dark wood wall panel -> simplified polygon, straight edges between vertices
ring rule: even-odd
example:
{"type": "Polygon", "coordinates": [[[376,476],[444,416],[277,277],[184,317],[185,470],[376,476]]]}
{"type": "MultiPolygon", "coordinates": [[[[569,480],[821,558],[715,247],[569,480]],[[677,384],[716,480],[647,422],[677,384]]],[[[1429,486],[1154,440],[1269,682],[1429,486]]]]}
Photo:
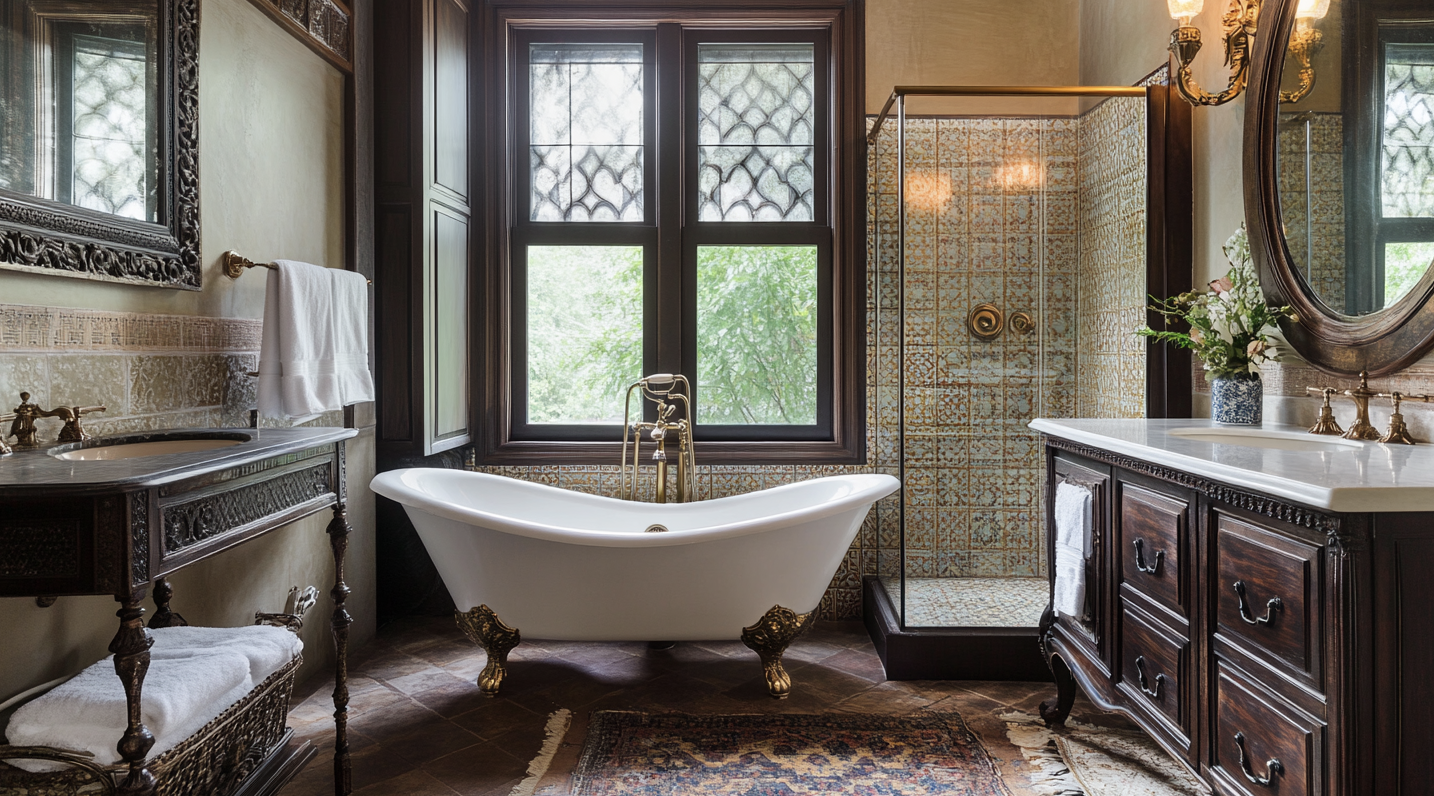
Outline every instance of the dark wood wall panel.
{"type": "Polygon", "coordinates": [[[377,336],[381,367],[377,373],[381,399],[379,407],[379,438],[386,441],[407,442],[414,439],[411,394],[412,376],[411,359],[392,352],[407,352],[411,348],[412,298],[410,289],[411,207],[406,204],[380,206],[376,218],[377,280],[384,290],[377,292],[378,316],[377,336]]]}
{"type": "Polygon", "coordinates": [[[434,181],[466,202],[469,192],[468,164],[469,114],[468,91],[468,31],[469,17],[466,7],[455,0],[435,0],[434,127],[434,181]]]}
{"type": "Polygon", "coordinates": [[[434,337],[428,347],[434,357],[430,369],[433,381],[430,393],[432,425],[428,438],[435,442],[467,434],[469,410],[468,339],[468,269],[470,225],[465,217],[437,209],[432,216],[433,263],[431,307],[433,317],[427,325],[434,337]]]}
{"type": "Polygon", "coordinates": [[[375,70],[375,90],[382,111],[375,114],[376,182],[379,192],[401,190],[408,184],[412,168],[410,129],[414,118],[409,84],[414,70],[407,67],[412,57],[412,13],[408,3],[391,0],[380,0],[375,5],[375,27],[381,33],[374,41],[375,60],[381,67],[375,70]]]}

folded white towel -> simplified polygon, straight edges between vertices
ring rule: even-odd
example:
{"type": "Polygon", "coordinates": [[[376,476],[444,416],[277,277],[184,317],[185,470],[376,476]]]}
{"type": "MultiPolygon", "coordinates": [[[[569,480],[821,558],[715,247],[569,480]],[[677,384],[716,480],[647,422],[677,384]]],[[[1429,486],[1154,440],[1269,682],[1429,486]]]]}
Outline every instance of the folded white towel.
{"type": "Polygon", "coordinates": [[[249,665],[249,677],[254,685],[261,683],[302,652],[303,642],[297,635],[283,628],[262,625],[228,628],[204,627],[171,627],[149,631],[156,642],[151,651],[152,660],[200,657],[219,652],[233,652],[245,657],[249,665]]]}
{"type": "Polygon", "coordinates": [[[1054,514],[1056,528],[1054,610],[1060,614],[1080,618],[1085,615],[1085,564],[1092,551],[1092,497],[1089,489],[1066,482],[1057,485],[1054,514]]]}
{"type": "MultiPolygon", "coordinates": [[[[149,758],[161,755],[209,723],[301,652],[302,640],[285,629],[268,626],[247,626],[234,628],[181,627],[150,630],[154,643],[151,649],[151,662],[142,690],[142,718],[156,740],[149,758]]],[[[91,752],[100,765],[119,763],[116,745],[127,726],[127,710],[124,692],[111,656],[83,670],[79,675],[15,710],[5,731],[11,745],[36,745],[91,752]]],[[[40,761],[14,760],[10,764],[32,772],[59,770],[62,765],[40,761]]]]}
{"type": "Polygon", "coordinates": [[[1057,485],[1056,494],[1055,516],[1057,535],[1057,544],[1066,546],[1079,551],[1082,556],[1088,558],[1092,553],[1091,519],[1092,507],[1092,496],[1089,489],[1067,482],[1062,482],[1057,485]]]}
{"type": "Polygon", "coordinates": [[[365,278],[356,273],[280,259],[268,275],[259,368],[258,408],[261,415],[303,422],[331,410],[374,398],[374,386],[368,366],[368,293],[365,278]]]}
{"type": "MultiPolygon", "coordinates": [[[[85,669],[79,675],[14,711],[5,732],[10,745],[48,746],[91,753],[99,764],[107,765],[119,762],[116,745],[127,726],[126,697],[111,656],[85,669]]],[[[162,754],[207,722],[195,723],[196,718],[209,714],[211,719],[252,689],[248,660],[236,652],[226,651],[200,657],[152,660],[142,690],[142,720],[157,739],[150,756],[162,754]]],[[[11,764],[30,771],[56,770],[56,765],[35,761],[15,760],[11,764]]]]}

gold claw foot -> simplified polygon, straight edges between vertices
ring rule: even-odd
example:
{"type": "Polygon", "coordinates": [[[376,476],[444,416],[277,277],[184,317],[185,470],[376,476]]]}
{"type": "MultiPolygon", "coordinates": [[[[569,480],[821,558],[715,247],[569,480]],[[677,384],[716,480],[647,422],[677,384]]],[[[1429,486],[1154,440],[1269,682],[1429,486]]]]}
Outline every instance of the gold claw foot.
{"type": "Polygon", "coordinates": [[[506,676],[506,666],[508,653],[522,641],[518,630],[508,626],[486,605],[481,605],[466,612],[455,611],[457,624],[472,642],[483,647],[487,654],[487,663],[477,679],[478,686],[485,695],[492,697],[497,695],[502,682],[506,676]]]}
{"type": "Polygon", "coordinates": [[[787,698],[791,688],[791,678],[782,666],[782,657],[787,647],[807,629],[815,613],[798,614],[791,610],[778,605],[767,611],[757,623],[743,630],[741,639],[744,644],[758,654],[763,665],[765,679],[771,696],[778,699],[787,698]]]}

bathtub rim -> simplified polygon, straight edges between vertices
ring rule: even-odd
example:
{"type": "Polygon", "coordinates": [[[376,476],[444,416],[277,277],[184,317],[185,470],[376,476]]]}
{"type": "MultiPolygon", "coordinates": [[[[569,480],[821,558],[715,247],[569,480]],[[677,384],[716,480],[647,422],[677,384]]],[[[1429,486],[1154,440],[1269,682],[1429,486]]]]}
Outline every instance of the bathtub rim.
{"type": "Polygon", "coordinates": [[[851,493],[830,501],[746,520],[701,528],[654,533],[589,530],[539,523],[470,508],[439,499],[408,481],[425,473],[441,473],[446,478],[472,478],[477,483],[521,484],[540,493],[549,490],[580,502],[618,502],[652,518],[647,523],[659,520],[664,509],[695,510],[708,500],[692,504],[667,504],[633,503],[493,474],[438,468],[404,468],[377,474],[369,485],[372,491],[410,508],[467,525],[535,539],[590,546],[635,548],[675,546],[733,538],[780,529],[839,515],[862,505],[870,506],[901,488],[898,479],[888,474],[864,473],[832,475],[714,500],[738,500],[752,495],[797,490],[813,482],[830,480],[855,481],[858,485],[851,493]]]}

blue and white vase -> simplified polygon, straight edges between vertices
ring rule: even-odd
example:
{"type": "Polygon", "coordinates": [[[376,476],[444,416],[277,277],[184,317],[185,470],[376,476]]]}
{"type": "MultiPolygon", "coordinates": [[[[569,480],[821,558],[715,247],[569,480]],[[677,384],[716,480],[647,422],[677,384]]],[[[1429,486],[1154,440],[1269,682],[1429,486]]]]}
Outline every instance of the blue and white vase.
{"type": "Polygon", "coordinates": [[[1260,425],[1262,421],[1263,393],[1263,385],[1259,373],[1248,374],[1217,377],[1211,381],[1212,391],[1212,416],[1215,422],[1230,425],[1260,425]]]}

